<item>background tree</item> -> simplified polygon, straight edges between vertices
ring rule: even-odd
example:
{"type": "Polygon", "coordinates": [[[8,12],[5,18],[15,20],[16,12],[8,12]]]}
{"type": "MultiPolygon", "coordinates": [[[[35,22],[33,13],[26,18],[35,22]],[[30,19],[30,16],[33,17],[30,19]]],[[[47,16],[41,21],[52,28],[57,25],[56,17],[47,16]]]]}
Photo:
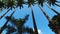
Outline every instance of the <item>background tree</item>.
{"type": "Polygon", "coordinates": [[[11,26],[6,27],[8,28],[7,32],[8,30],[7,34],[9,34],[13,32],[18,31],[18,32],[16,33],[21,34],[25,32],[32,34],[34,34],[34,32],[32,28],[26,27],[23,25],[27,22],[25,21],[28,20],[28,16],[30,15],[26,15],[24,19],[16,19],[13,17],[11,17],[10,22],[13,22],[11,23],[15,24],[18,29],[17,30],[11,26]]]}

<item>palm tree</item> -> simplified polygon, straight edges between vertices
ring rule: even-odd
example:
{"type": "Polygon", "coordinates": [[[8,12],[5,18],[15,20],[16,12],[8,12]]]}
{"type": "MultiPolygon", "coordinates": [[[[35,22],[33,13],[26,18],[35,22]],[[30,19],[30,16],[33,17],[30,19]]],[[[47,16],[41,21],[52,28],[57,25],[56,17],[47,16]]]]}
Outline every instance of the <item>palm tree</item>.
{"type": "Polygon", "coordinates": [[[55,0],[48,0],[48,4],[51,6],[52,3],[53,7],[55,5],[60,7],[58,4],[55,3],[59,1],[55,0]]]}
{"type": "MultiPolygon", "coordinates": [[[[45,15],[49,22],[48,26],[52,29],[52,32],[53,30],[56,34],[57,30],[56,27],[54,26],[56,26],[54,21],[50,19],[50,18],[45,12],[40,5],[40,8],[44,15],[45,15]]],[[[56,18],[55,17],[55,19],[56,19],[56,18]]]]}
{"type": "Polygon", "coordinates": [[[50,23],[51,21],[51,20],[49,16],[45,13],[45,9],[44,11],[43,9],[40,5],[39,7],[48,20],[50,23]]]}
{"type": "MultiPolygon", "coordinates": [[[[14,4],[12,0],[9,0],[7,6],[9,9],[8,8],[7,12],[4,13],[1,17],[1,18],[6,15],[9,11],[13,6],[14,4]],[[9,8],[10,6],[11,8],[9,8]]],[[[12,18],[12,16],[15,11],[14,10],[10,17],[5,17],[8,18],[9,18],[3,26],[0,31],[1,34],[4,29],[5,27],[6,29],[6,24],[7,24],[10,18],[11,16],[12,18]]],[[[15,10],[16,10],[16,9],[15,8],[15,10]]]]}
{"type": "MultiPolygon", "coordinates": [[[[56,15],[52,18],[52,22],[47,25],[52,29],[52,32],[53,30],[56,34],[60,34],[60,28],[58,24],[59,24],[59,18],[58,17],[60,17],[59,14],[60,16],[60,13],[55,10],[46,4],[48,8],[49,8],[57,14],[57,16],[56,15]]],[[[59,5],[54,2],[56,0],[49,1],[51,2],[50,5],[52,3],[53,6],[54,4],[60,7],[59,5]]]]}
{"type": "Polygon", "coordinates": [[[41,10],[48,20],[49,22],[48,26],[52,29],[52,32],[53,30],[56,34],[57,30],[57,28],[56,30],[54,23],[56,23],[52,20],[50,18],[45,12],[45,10],[42,10],[44,9],[40,6],[39,6],[41,10]]]}
{"type": "MultiPolygon", "coordinates": [[[[9,0],[7,6],[9,9],[8,8],[7,12],[4,13],[0,18],[0,19],[6,15],[12,7],[13,7],[14,3],[12,0],[11,1],[9,0]],[[11,8],[9,8],[10,6],[11,8]]],[[[5,27],[6,29],[6,24],[7,24],[10,18],[9,18],[3,26],[0,31],[1,34],[4,29],[5,27]]],[[[15,9],[11,15],[12,16],[10,16],[11,18],[14,13],[16,9],[15,9]]]]}
{"type": "Polygon", "coordinates": [[[4,17],[9,11],[10,10],[13,8],[15,8],[14,5],[15,5],[15,1],[11,0],[8,1],[6,6],[9,8],[0,18],[0,19],[4,17]]]}
{"type": "Polygon", "coordinates": [[[35,34],[38,34],[37,28],[35,20],[33,11],[32,6],[33,5],[34,5],[35,0],[28,0],[28,7],[30,7],[32,12],[32,16],[34,28],[35,34]]]}
{"type": "Polygon", "coordinates": [[[5,19],[9,18],[8,19],[5,23],[1,28],[0,32],[1,34],[4,29],[5,27],[6,29],[6,26],[9,21],[9,20],[15,12],[16,10],[15,8],[13,12],[10,16],[5,17],[7,18],[5,19]]]}
{"type": "Polygon", "coordinates": [[[32,13],[33,22],[35,33],[36,34],[38,34],[37,28],[35,20],[33,10],[32,13]]]}
{"type": "Polygon", "coordinates": [[[55,3],[56,6],[60,7],[60,5],[59,5],[55,3]]]}
{"type": "Polygon", "coordinates": [[[0,15],[0,19],[1,19],[8,13],[11,8],[9,8],[1,17],[0,15]]]}
{"type": "Polygon", "coordinates": [[[38,6],[46,17],[50,23],[51,20],[50,20],[49,16],[45,12],[42,8],[43,7],[44,0],[38,0],[38,6]],[[40,5],[41,4],[41,6],[40,5]],[[41,7],[42,6],[42,7],[41,7]]]}
{"type": "MultiPolygon", "coordinates": [[[[60,13],[55,10],[46,4],[46,6],[52,10],[54,12],[59,15],[60,15],[60,13]]],[[[44,0],[42,1],[40,0],[40,3],[38,0],[38,5],[41,9],[40,5],[41,1],[43,4],[44,0]]],[[[43,6],[42,4],[41,6],[43,6]]],[[[50,1],[51,0],[49,0],[49,1],[50,1]]],[[[58,1],[57,0],[57,2],[58,2],[58,1]]]]}
{"type": "Polygon", "coordinates": [[[47,7],[49,8],[58,15],[60,15],[60,13],[55,10],[46,4],[47,7]]]}
{"type": "MultiPolygon", "coordinates": [[[[42,8],[43,7],[42,5],[40,6],[39,2],[38,2],[38,6],[46,17],[49,22],[49,23],[53,23],[49,16],[46,14],[45,10],[42,8]],[[41,6],[42,6],[42,7],[41,6]]],[[[42,4],[44,1],[42,1],[42,4]]],[[[41,2],[40,3],[41,3],[41,2]]]]}

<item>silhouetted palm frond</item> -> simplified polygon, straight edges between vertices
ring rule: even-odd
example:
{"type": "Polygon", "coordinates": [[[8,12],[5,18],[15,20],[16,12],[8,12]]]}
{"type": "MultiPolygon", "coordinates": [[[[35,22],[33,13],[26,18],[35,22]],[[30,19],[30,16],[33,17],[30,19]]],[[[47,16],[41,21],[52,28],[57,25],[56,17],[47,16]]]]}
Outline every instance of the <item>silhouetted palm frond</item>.
{"type": "Polygon", "coordinates": [[[60,13],[57,11],[46,4],[47,7],[49,8],[58,15],[60,15],[60,13]]]}
{"type": "Polygon", "coordinates": [[[32,4],[34,7],[35,1],[36,0],[28,0],[27,5],[28,3],[28,7],[30,7],[32,4]]]}
{"type": "Polygon", "coordinates": [[[16,3],[12,0],[8,0],[7,5],[8,9],[10,6],[12,8],[15,4],[16,3]]]}
{"type": "Polygon", "coordinates": [[[20,9],[23,8],[24,0],[17,0],[17,6],[20,6],[20,9]]]}
{"type": "Polygon", "coordinates": [[[43,6],[44,0],[38,0],[38,5],[39,5],[43,6]]]}
{"type": "Polygon", "coordinates": [[[15,9],[11,15],[7,17],[6,16],[7,21],[5,23],[1,28],[0,34],[1,32],[2,34],[2,32],[5,28],[7,24],[11,18],[13,14],[14,14],[16,9],[15,9]],[[7,20],[7,18],[8,18],[8,19],[7,20]]]}

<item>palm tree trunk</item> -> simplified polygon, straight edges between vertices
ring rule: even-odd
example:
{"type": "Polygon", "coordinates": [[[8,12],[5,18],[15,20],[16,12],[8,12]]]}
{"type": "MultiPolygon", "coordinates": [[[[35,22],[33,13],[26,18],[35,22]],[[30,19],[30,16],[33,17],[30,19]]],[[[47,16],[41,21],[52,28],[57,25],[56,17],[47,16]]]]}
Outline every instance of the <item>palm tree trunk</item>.
{"type": "Polygon", "coordinates": [[[38,5],[41,10],[48,20],[50,23],[51,21],[50,17],[45,13],[45,12],[40,5],[38,5]]]}
{"type": "Polygon", "coordinates": [[[55,10],[46,4],[47,7],[49,8],[58,15],[60,15],[60,13],[55,10]]]}
{"type": "Polygon", "coordinates": [[[55,3],[56,6],[60,7],[60,5],[59,5],[55,3]]]}
{"type": "Polygon", "coordinates": [[[58,3],[60,3],[60,1],[55,1],[58,3]]]}
{"type": "MultiPolygon", "coordinates": [[[[0,34],[1,34],[6,27],[6,26],[9,21],[9,19],[8,19],[3,26],[2,28],[1,26],[0,34]]],[[[13,14],[14,14],[16,10],[16,7],[10,16],[11,18],[13,14]]]]}
{"type": "Polygon", "coordinates": [[[11,8],[9,8],[0,18],[1,19],[8,13],[11,8]]]}
{"type": "Polygon", "coordinates": [[[35,34],[38,34],[38,32],[35,20],[33,10],[31,5],[32,14],[33,24],[34,26],[35,34]]]}

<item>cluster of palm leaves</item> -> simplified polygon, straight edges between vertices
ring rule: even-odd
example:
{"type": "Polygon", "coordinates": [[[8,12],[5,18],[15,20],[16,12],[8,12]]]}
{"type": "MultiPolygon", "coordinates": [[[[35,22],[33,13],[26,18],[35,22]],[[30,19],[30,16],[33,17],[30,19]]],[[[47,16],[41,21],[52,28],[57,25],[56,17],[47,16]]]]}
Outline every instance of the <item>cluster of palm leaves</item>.
{"type": "Polygon", "coordinates": [[[27,2],[24,0],[1,0],[0,3],[0,8],[8,8],[6,7],[10,8],[9,7],[13,8],[15,5],[16,7],[20,6],[20,8],[23,7],[23,4],[28,4],[29,7],[32,3],[32,5],[37,4],[41,5],[42,7],[43,5],[43,3],[46,2],[50,5],[53,4],[51,5],[55,5],[59,6],[59,5],[55,3],[58,2],[59,4],[59,1],[55,0],[28,0],[27,2]]]}
{"type": "MultiPolygon", "coordinates": [[[[21,0],[0,0],[0,8],[1,10],[4,9],[8,8],[8,10],[1,16],[0,17],[1,20],[9,11],[10,10],[13,8],[14,8],[14,10],[10,16],[6,17],[7,19],[6,23],[4,24],[0,31],[1,34],[4,29],[5,27],[6,29],[6,24],[11,20],[11,22],[14,22],[16,26],[18,26],[18,30],[21,26],[22,27],[23,24],[24,24],[25,20],[26,19],[22,19],[22,21],[21,20],[17,20],[17,21],[14,19],[15,20],[11,19],[12,15],[15,13],[17,7],[20,7],[20,9],[24,7],[24,4],[28,5],[28,7],[31,7],[32,15],[34,28],[35,34],[38,34],[37,28],[34,16],[34,11],[33,13],[32,5],[35,6],[33,5],[38,4],[39,7],[48,20],[50,25],[52,23],[58,24],[54,22],[56,21],[57,18],[58,20],[57,22],[59,22],[59,20],[57,17],[55,20],[54,18],[56,17],[53,17],[51,21],[50,17],[45,13],[45,10],[43,8],[44,4],[54,12],[58,15],[59,18],[60,13],[55,10],[52,8],[51,7],[52,4],[54,6],[55,5],[59,7],[60,7],[60,5],[56,4],[59,3],[60,3],[59,1],[55,0],[27,0],[29,1],[21,0]],[[18,22],[22,22],[20,23],[21,25],[17,25],[20,24],[18,22]],[[48,4],[48,5],[47,6],[47,4],[48,4]],[[19,26],[20,26],[20,27],[19,28],[19,26]]],[[[22,29],[19,31],[17,31],[21,33],[23,30],[25,31],[23,32],[28,31],[26,29],[24,30],[24,28],[20,28],[22,29]]],[[[27,28],[29,31],[29,33],[31,33],[34,31],[32,29],[30,30],[27,28]],[[30,32],[31,30],[32,32],[30,32]]],[[[9,28],[11,28],[10,26],[9,28]]],[[[8,32],[10,32],[9,30],[8,32]]],[[[52,24],[52,26],[53,26],[53,25],[52,24]]],[[[56,25],[55,24],[55,26],[56,26],[56,25]]],[[[52,28],[52,30],[53,30],[53,29],[52,28]]],[[[55,31],[55,30],[54,29],[54,31],[55,31]]]]}

